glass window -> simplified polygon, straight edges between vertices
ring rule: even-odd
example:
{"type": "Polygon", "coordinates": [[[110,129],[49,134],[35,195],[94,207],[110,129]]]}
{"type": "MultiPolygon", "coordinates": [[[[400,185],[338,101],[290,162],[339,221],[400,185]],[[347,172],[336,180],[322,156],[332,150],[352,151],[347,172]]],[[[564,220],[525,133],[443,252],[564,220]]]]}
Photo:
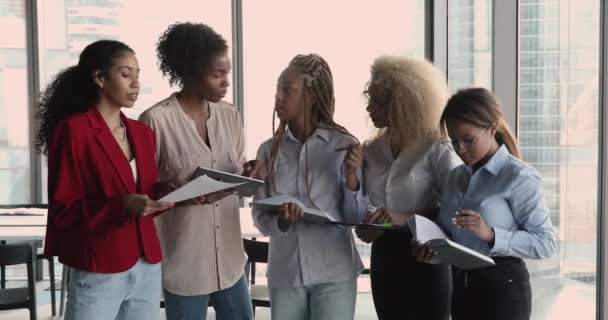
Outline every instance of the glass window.
{"type": "Polygon", "coordinates": [[[26,203],[30,202],[30,158],[29,111],[27,63],[27,55],[25,13],[25,0],[7,0],[0,3],[0,30],[4,31],[0,39],[0,114],[4,115],[0,119],[0,203],[5,204],[26,203]]]}
{"type": "Polygon", "coordinates": [[[475,86],[491,88],[492,84],[492,0],[449,0],[448,5],[448,81],[450,90],[455,91],[461,88],[475,86]]]}
{"type": "Polygon", "coordinates": [[[558,250],[556,255],[549,259],[538,261],[526,261],[530,270],[533,294],[533,310],[532,319],[595,319],[596,302],[597,240],[598,128],[599,16],[599,1],[589,0],[576,1],[564,0],[520,0],[519,43],[519,140],[522,148],[524,160],[539,170],[542,175],[547,203],[558,238],[558,250]]]}
{"type": "MultiPolygon", "coordinates": [[[[362,93],[370,76],[370,67],[375,58],[383,54],[394,54],[424,57],[424,0],[408,1],[393,0],[383,1],[381,5],[371,2],[349,2],[347,9],[344,2],[316,0],[300,2],[276,0],[259,1],[255,0],[244,0],[243,4],[244,90],[244,103],[248,158],[255,158],[259,145],[272,136],[272,120],[277,77],[296,54],[317,53],[327,60],[333,74],[336,103],[335,120],[363,142],[373,134],[373,125],[368,118],[365,101],[362,93]]],[[[370,293],[369,277],[362,276],[359,283],[356,313],[356,319],[377,319],[370,293]]],[[[369,267],[370,246],[357,241],[357,247],[365,265],[369,267]]]]}
{"type": "Polygon", "coordinates": [[[383,1],[381,6],[375,3],[350,3],[347,15],[343,3],[314,0],[304,2],[264,1],[243,0],[244,60],[244,100],[247,129],[247,153],[249,158],[255,157],[259,145],[272,136],[272,119],[276,82],[280,73],[296,54],[317,53],[326,59],[333,73],[336,101],[335,119],[358,138],[364,140],[372,134],[373,125],[368,119],[362,92],[370,76],[370,67],[374,59],[383,54],[397,54],[424,57],[424,1],[383,1]],[[336,17],[341,17],[337,24],[336,17]]]}
{"type": "MultiPolygon", "coordinates": [[[[140,94],[134,107],[122,110],[128,116],[135,119],[146,109],[180,88],[170,88],[167,79],[163,77],[158,68],[156,53],[156,42],[169,25],[176,22],[204,22],[227,39],[228,45],[232,46],[231,21],[231,1],[177,0],[165,5],[151,5],[149,1],[139,0],[90,0],[86,1],[38,0],[41,88],[45,88],[51,79],[60,71],[77,63],[80,52],[90,43],[102,39],[113,39],[123,41],[134,50],[140,66],[140,94]]],[[[47,197],[46,184],[46,161],[42,161],[43,197],[45,202],[47,197]]],[[[225,99],[232,102],[232,91],[229,91],[225,99]]]]}
{"type": "MultiPolygon", "coordinates": [[[[122,109],[128,116],[135,118],[146,109],[178,89],[169,87],[167,79],[162,77],[157,65],[156,42],[169,25],[176,22],[204,22],[227,39],[229,47],[232,43],[231,26],[231,5],[229,1],[178,0],[166,5],[152,5],[146,0],[100,0],[78,1],[38,0],[40,16],[39,28],[41,52],[40,56],[42,89],[50,79],[61,70],[78,62],[79,54],[86,45],[101,39],[115,39],[126,43],[135,51],[141,70],[140,77],[141,91],[135,106],[131,109],[122,109]]],[[[230,90],[226,99],[232,102],[232,94],[230,90]]]]}

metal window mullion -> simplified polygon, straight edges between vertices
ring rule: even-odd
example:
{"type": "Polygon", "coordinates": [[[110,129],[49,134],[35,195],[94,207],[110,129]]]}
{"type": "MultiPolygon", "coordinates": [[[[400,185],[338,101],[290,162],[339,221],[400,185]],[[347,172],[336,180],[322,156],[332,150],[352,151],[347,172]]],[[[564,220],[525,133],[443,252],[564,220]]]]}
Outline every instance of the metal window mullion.
{"type": "Polygon", "coordinates": [[[601,319],[608,320],[608,314],[605,309],[608,302],[606,294],[608,287],[608,278],[604,267],[608,256],[608,247],[606,244],[607,239],[605,230],[608,230],[608,220],[606,217],[606,202],[608,198],[608,188],[606,187],[608,182],[608,156],[606,143],[608,143],[608,101],[608,83],[607,79],[608,73],[608,23],[605,18],[608,13],[608,7],[605,1],[600,1],[600,51],[599,94],[599,100],[600,114],[599,123],[600,133],[598,138],[599,158],[598,172],[600,182],[598,186],[598,195],[597,253],[596,310],[596,319],[601,319]]]}
{"type": "Polygon", "coordinates": [[[499,0],[492,3],[493,10],[492,19],[492,89],[502,102],[504,115],[507,121],[513,130],[515,135],[519,137],[518,130],[518,100],[519,96],[518,87],[518,67],[519,59],[518,55],[519,47],[518,35],[519,13],[519,1],[503,1],[499,0]]]}
{"type": "Polygon", "coordinates": [[[244,122],[244,111],[243,90],[244,86],[243,79],[243,35],[242,12],[242,0],[232,0],[231,14],[232,20],[232,36],[233,42],[232,47],[233,69],[233,94],[234,104],[241,114],[244,122]]]}
{"type": "Polygon", "coordinates": [[[30,149],[30,203],[40,203],[42,200],[41,169],[41,156],[36,153],[34,145],[35,143],[35,136],[38,128],[36,118],[37,105],[40,89],[39,74],[40,76],[39,59],[38,24],[37,0],[25,0],[26,39],[27,68],[28,96],[29,115],[28,122],[30,149]]]}
{"type": "MultiPolygon", "coordinates": [[[[432,12],[424,14],[427,18],[432,17],[432,31],[429,31],[430,35],[426,35],[426,41],[432,41],[432,57],[430,57],[431,61],[446,74],[446,79],[447,81],[448,63],[448,44],[447,40],[448,30],[448,4],[447,0],[433,0],[431,4],[426,4],[426,10],[432,10],[432,12]]],[[[427,31],[431,28],[428,26],[427,31]]]]}
{"type": "MultiPolygon", "coordinates": [[[[241,119],[244,130],[243,131],[245,142],[244,152],[247,154],[247,143],[246,126],[247,122],[245,114],[244,101],[244,85],[243,52],[243,39],[242,0],[232,0],[231,9],[232,33],[233,44],[232,46],[233,68],[233,102],[237,109],[241,115],[241,119]]],[[[248,204],[246,198],[240,198],[239,203],[241,207],[247,207],[248,204]]]]}

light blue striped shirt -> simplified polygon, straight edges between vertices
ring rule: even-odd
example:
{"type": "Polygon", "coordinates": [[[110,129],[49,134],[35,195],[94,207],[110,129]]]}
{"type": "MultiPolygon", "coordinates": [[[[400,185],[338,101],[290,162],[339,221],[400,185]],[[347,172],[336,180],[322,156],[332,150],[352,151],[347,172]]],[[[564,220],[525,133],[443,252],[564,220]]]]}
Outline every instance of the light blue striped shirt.
{"type": "MultiPolygon", "coordinates": [[[[254,208],[252,212],[255,226],[265,235],[270,237],[270,249],[267,275],[269,286],[277,288],[293,288],[317,284],[346,282],[355,279],[363,268],[350,228],[313,224],[301,221],[294,224],[284,233],[278,228],[278,214],[261,211],[254,208]]],[[[345,214],[344,208],[356,206],[360,192],[351,192],[345,185],[345,179],[342,166],[346,151],[335,152],[335,148],[346,146],[356,141],[351,137],[333,130],[318,128],[306,142],[307,148],[295,138],[289,129],[285,132],[275,163],[274,179],[270,179],[254,196],[254,201],[272,196],[283,194],[296,198],[312,209],[316,207],[325,211],[335,220],[354,222],[358,220],[355,212],[345,214]],[[306,182],[306,153],[308,153],[308,175],[310,190],[310,199],[307,193],[306,182]],[[275,183],[276,191],[271,187],[275,183]]],[[[272,141],[268,140],[261,145],[256,158],[269,164],[271,151],[272,141]]]]}
{"type": "Polygon", "coordinates": [[[454,241],[489,256],[508,256],[532,259],[546,258],[555,253],[555,233],[549,217],[543,194],[540,175],[534,168],[512,156],[503,144],[486,164],[474,172],[471,167],[461,165],[450,172],[446,192],[442,194],[439,223],[454,241]],[[467,230],[458,228],[452,221],[458,209],[467,209],[479,212],[488,225],[495,229],[495,242],[493,247],[467,230]]]}

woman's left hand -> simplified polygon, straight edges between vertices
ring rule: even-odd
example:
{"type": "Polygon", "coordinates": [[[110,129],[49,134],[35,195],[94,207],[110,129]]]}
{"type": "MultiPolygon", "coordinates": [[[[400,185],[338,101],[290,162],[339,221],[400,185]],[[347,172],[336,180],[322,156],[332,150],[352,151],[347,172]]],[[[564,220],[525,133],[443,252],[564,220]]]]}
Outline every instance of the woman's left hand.
{"type": "Polygon", "coordinates": [[[248,161],[243,164],[243,173],[242,175],[246,177],[251,177],[256,179],[265,180],[267,176],[267,171],[266,167],[262,161],[260,160],[250,160],[252,161],[248,161]]]}
{"type": "Polygon", "coordinates": [[[464,210],[459,210],[457,216],[454,218],[452,218],[452,222],[459,227],[470,231],[482,240],[487,241],[491,241],[495,237],[493,229],[489,227],[485,221],[478,212],[472,210],[462,209],[464,210]]]}

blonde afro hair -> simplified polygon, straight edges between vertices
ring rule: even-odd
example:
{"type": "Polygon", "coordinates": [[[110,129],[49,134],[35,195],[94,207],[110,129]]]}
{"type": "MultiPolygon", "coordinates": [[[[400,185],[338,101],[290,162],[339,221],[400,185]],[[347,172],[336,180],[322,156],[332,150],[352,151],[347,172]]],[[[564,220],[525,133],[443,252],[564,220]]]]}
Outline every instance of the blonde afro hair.
{"type": "Polygon", "coordinates": [[[446,139],[441,132],[439,122],[448,97],[448,91],[446,79],[442,71],[426,60],[397,56],[381,56],[376,59],[371,68],[371,79],[368,85],[368,91],[377,90],[388,94],[389,122],[389,127],[378,132],[377,137],[388,135],[391,145],[397,149],[401,150],[422,139],[429,139],[437,141],[446,139]]]}

